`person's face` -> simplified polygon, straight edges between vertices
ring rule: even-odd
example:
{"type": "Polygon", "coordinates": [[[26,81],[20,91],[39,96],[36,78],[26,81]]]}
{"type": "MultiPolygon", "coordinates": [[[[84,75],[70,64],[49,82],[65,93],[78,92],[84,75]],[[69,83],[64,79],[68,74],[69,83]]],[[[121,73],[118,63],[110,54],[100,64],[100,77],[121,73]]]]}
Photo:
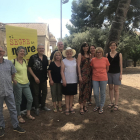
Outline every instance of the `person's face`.
{"type": "Polygon", "coordinates": [[[66,53],[67,57],[70,57],[68,58],[72,57],[72,50],[67,50],[66,53]]]}
{"type": "Polygon", "coordinates": [[[88,52],[89,48],[88,43],[84,48],[83,46],[83,50],[84,52],[88,52]]]}
{"type": "Polygon", "coordinates": [[[45,49],[44,46],[38,46],[37,50],[39,54],[44,54],[45,49]]]}
{"type": "Polygon", "coordinates": [[[3,58],[3,57],[5,53],[5,50],[4,52],[3,48],[0,47],[0,59],[3,58]]]}
{"type": "Polygon", "coordinates": [[[91,46],[90,49],[91,54],[95,54],[95,47],[93,46],[91,46]]]}
{"type": "Polygon", "coordinates": [[[55,56],[56,61],[60,61],[61,57],[61,56],[58,52],[55,56]]]}
{"type": "Polygon", "coordinates": [[[23,49],[19,49],[21,50],[17,53],[18,57],[22,57],[22,59],[25,55],[25,50],[23,49]]]}
{"type": "Polygon", "coordinates": [[[96,56],[97,58],[101,58],[102,56],[102,51],[98,50],[97,52],[96,50],[96,56]]]}
{"type": "Polygon", "coordinates": [[[111,51],[112,50],[116,50],[117,47],[115,43],[112,43],[110,46],[111,51]]]}
{"type": "Polygon", "coordinates": [[[59,50],[63,50],[64,46],[62,42],[58,42],[58,48],[59,50]]]}

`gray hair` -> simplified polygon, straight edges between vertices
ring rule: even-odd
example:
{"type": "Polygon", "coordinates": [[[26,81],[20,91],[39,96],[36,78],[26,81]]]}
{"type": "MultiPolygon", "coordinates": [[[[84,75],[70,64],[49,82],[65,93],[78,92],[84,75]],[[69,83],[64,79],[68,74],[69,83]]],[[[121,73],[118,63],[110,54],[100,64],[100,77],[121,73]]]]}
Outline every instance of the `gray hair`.
{"type": "Polygon", "coordinates": [[[3,50],[4,52],[5,50],[6,49],[2,46],[0,46],[3,50]]]}
{"type": "Polygon", "coordinates": [[[21,46],[19,46],[16,50],[16,54],[17,56],[19,52],[22,48],[25,52],[25,57],[27,54],[27,52],[25,47],[21,46]]]}
{"type": "Polygon", "coordinates": [[[45,48],[44,44],[38,44],[37,48],[39,48],[39,46],[44,46],[44,48],[45,48]]]}
{"type": "MultiPolygon", "coordinates": [[[[57,47],[59,43],[63,43],[62,41],[58,41],[57,43],[57,47]]],[[[63,45],[64,45],[65,44],[63,44],[63,45]]]]}

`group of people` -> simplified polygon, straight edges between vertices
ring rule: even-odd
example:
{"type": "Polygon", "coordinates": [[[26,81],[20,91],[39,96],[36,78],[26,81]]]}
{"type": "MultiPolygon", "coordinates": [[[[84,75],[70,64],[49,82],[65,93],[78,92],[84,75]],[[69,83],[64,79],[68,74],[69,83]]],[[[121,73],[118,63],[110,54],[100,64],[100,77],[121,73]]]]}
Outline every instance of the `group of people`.
{"type": "Polygon", "coordinates": [[[45,104],[47,93],[47,73],[49,77],[53,106],[53,110],[55,113],[58,111],[62,112],[62,95],[65,95],[65,106],[66,104],[65,114],[67,115],[76,113],[73,107],[74,97],[77,93],[77,88],[79,83],[79,97],[80,111],[79,111],[81,115],[88,111],[87,107],[87,103],[91,106],[91,102],[92,88],[94,92],[95,103],[96,105],[93,111],[99,111],[99,114],[102,114],[105,101],[105,95],[107,82],[109,86],[110,104],[107,106],[110,108],[114,107],[114,110],[118,110],[119,88],[122,78],[122,54],[116,51],[117,46],[116,42],[112,41],[109,46],[112,51],[104,56],[104,52],[101,47],[97,47],[97,48],[93,45],[89,46],[86,42],[82,44],[80,52],[77,59],[75,57],[76,51],[70,47],[68,47],[64,50],[63,42],[57,42],[58,50],[53,51],[50,58],[50,65],[46,55],[44,55],[45,48],[43,44],[38,44],[37,49],[38,53],[31,56],[28,63],[24,58],[27,53],[25,47],[21,46],[18,47],[16,53],[17,57],[10,61],[3,58],[5,51],[3,47],[0,47],[0,89],[0,137],[4,136],[4,131],[5,125],[3,115],[3,102],[5,101],[9,110],[14,130],[20,133],[25,133],[25,130],[20,127],[18,122],[25,123],[25,120],[22,118],[20,109],[22,98],[23,93],[27,100],[27,113],[26,117],[31,120],[35,120],[35,117],[30,114],[30,111],[32,107],[32,103],[35,108],[35,114],[39,116],[39,110],[51,110],[45,106],[45,104]],[[38,100],[41,93],[41,101],[38,100]],[[115,96],[115,103],[113,103],[113,99],[115,96]],[[39,109],[39,104],[41,104],[41,108],[39,109]]]}

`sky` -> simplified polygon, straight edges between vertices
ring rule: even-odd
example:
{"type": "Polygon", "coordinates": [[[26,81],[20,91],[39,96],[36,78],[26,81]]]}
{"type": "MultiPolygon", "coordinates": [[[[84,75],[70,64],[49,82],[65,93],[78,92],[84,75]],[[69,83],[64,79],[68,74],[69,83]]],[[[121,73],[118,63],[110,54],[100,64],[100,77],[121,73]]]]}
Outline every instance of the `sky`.
{"type": "MultiPolygon", "coordinates": [[[[60,0],[0,0],[0,22],[5,23],[36,23],[41,22],[49,24],[49,29],[52,34],[57,38],[60,38],[60,0]]],[[[69,2],[65,4],[62,5],[62,36],[64,37],[66,34],[69,35],[69,33],[65,25],[68,24],[66,23],[71,24],[69,20],[70,20],[71,16],[71,9],[72,1],[74,0],[69,0],[69,2]]]]}

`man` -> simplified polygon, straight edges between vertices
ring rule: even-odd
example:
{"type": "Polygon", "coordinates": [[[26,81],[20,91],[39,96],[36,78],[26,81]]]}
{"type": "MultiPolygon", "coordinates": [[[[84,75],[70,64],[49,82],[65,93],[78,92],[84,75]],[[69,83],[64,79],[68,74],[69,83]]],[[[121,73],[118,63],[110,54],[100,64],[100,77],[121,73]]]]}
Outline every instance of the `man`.
{"type": "MultiPolygon", "coordinates": [[[[50,63],[52,61],[54,54],[56,51],[60,51],[62,53],[62,52],[64,48],[63,42],[59,41],[57,44],[58,50],[54,50],[51,55],[50,58],[50,63]]],[[[65,58],[62,54],[63,59],[65,58]]]]}
{"type": "Polygon", "coordinates": [[[38,53],[34,55],[33,55],[30,57],[28,65],[28,69],[31,75],[30,81],[32,90],[33,92],[33,96],[35,108],[35,113],[38,117],[39,113],[39,100],[40,88],[42,92],[41,103],[41,109],[47,111],[51,109],[47,109],[49,108],[45,107],[45,103],[47,94],[47,72],[48,60],[46,56],[47,55],[44,55],[45,48],[43,44],[39,44],[37,48],[38,53]]]}
{"type": "Polygon", "coordinates": [[[13,91],[12,80],[14,78],[16,71],[16,70],[11,61],[7,60],[6,61],[3,57],[5,53],[5,51],[3,47],[0,47],[0,137],[4,136],[5,132],[5,124],[3,114],[3,106],[4,100],[6,104],[10,113],[11,121],[11,122],[13,126],[13,130],[18,132],[21,133],[25,133],[26,131],[22,129],[19,125],[19,123],[17,119],[17,113],[15,103],[13,91]],[[11,77],[12,74],[12,79],[11,77]]]}

